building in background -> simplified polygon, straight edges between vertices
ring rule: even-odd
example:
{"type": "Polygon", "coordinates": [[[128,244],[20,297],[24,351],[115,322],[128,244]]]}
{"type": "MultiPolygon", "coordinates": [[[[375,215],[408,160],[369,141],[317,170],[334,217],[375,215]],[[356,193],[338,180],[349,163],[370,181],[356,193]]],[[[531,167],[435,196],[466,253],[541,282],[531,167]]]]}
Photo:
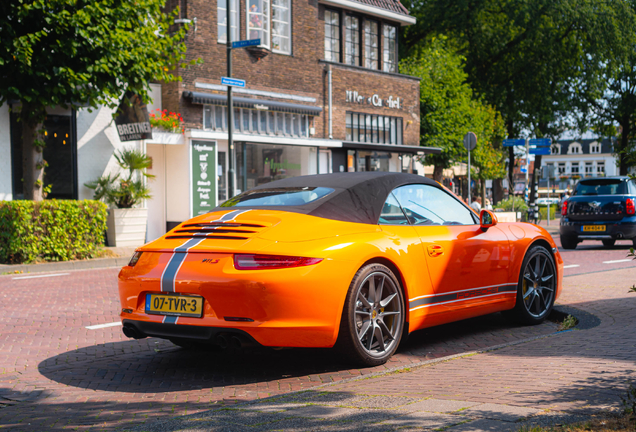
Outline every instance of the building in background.
{"type": "MultiPolygon", "coordinates": [[[[615,157],[613,153],[613,144],[611,139],[582,139],[580,140],[560,140],[553,143],[550,150],[551,154],[542,157],[542,166],[553,166],[556,178],[554,182],[551,181],[550,192],[560,194],[573,187],[577,180],[587,177],[608,176],[619,175],[615,157]]],[[[543,178],[540,182],[540,195],[542,196],[547,193],[547,180],[543,178]]]]}

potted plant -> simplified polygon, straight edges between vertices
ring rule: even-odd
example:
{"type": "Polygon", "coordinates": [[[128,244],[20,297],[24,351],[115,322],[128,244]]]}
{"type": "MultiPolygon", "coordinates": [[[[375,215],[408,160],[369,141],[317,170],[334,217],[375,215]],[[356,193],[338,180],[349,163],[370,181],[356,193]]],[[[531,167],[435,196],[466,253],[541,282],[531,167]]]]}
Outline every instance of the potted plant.
{"type": "Polygon", "coordinates": [[[144,200],[151,198],[150,191],[144,180],[155,177],[143,171],[152,165],[152,159],[139,150],[123,149],[114,154],[117,163],[123,171],[116,174],[107,174],[94,181],[85,183],[86,187],[95,190],[94,199],[103,201],[110,206],[107,224],[107,238],[109,246],[139,246],[145,243],[147,219],[147,208],[134,208],[144,200]]]}

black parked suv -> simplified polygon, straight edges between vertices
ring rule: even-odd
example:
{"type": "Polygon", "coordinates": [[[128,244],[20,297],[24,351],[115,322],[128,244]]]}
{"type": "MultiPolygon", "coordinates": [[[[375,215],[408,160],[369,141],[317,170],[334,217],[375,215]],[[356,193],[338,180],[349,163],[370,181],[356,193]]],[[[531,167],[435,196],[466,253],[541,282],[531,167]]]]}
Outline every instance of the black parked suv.
{"type": "Polygon", "coordinates": [[[563,249],[575,249],[578,243],[584,240],[600,240],[606,248],[613,246],[618,239],[629,239],[633,241],[636,248],[636,180],[631,180],[627,177],[599,177],[580,180],[576,185],[572,196],[565,201],[561,210],[560,236],[563,249]]]}

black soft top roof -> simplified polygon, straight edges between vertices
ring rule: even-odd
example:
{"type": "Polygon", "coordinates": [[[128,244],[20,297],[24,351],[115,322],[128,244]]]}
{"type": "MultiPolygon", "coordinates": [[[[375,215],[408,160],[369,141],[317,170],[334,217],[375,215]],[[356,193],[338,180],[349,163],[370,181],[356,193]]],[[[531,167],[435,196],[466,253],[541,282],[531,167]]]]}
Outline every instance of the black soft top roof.
{"type": "MultiPolygon", "coordinates": [[[[236,209],[267,209],[300,213],[330,219],[351,222],[371,224],[377,224],[379,219],[382,208],[390,192],[397,187],[408,184],[425,184],[441,188],[435,181],[419,175],[402,173],[378,172],[358,172],[356,173],[336,173],[294,177],[275,181],[258,186],[252,190],[279,188],[308,187],[322,187],[331,188],[335,191],[324,197],[303,205],[295,206],[241,206],[236,209]]],[[[225,210],[229,207],[217,207],[212,211],[225,210]]]]}

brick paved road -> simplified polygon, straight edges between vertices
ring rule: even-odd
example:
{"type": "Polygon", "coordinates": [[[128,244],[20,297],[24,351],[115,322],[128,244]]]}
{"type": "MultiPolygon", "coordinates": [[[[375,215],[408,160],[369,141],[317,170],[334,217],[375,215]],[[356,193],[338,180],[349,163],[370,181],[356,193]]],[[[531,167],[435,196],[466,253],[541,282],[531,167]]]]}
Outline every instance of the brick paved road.
{"type": "Polygon", "coordinates": [[[260,350],[193,353],[174,347],[171,343],[156,339],[130,340],[123,336],[119,326],[88,331],[85,326],[118,321],[118,297],[116,291],[116,269],[73,271],[61,276],[17,280],[12,276],[0,276],[0,336],[0,425],[12,430],[47,430],[69,428],[104,430],[151,418],[201,411],[217,404],[256,399],[379,371],[389,368],[554,332],[556,325],[549,323],[535,327],[515,327],[496,314],[417,333],[411,339],[407,347],[383,367],[358,370],[343,364],[328,350],[292,350],[274,351],[260,350]]]}
{"type": "MultiPolygon", "coordinates": [[[[276,351],[258,350],[191,353],[159,339],[129,340],[121,335],[121,326],[90,330],[85,326],[119,321],[116,287],[116,269],[66,272],[61,276],[15,280],[15,276],[0,276],[0,341],[0,424],[15,430],[34,430],[72,428],[100,430],[115,428],[145,419],[201,411],[216,405],[256,399],[386,370],[391,368],[556,332],[552,323],[530,328],[512,326],[498,314],[414,333],[407,346],[382,368],[351,369],[327,350],[294,350],[276,351]]],[[[603,281],[612,273],[566,278],[566,294],[561,301],[579,305],[593,311],[602,304],[598,296],[606,296],[613,291],[594,289],[597,280],[603,281]]],[[[563,251],[566,263],[581,262],[580,267],[571,269],[573,273],[614,267],[600,264],[604,261],[625,258],[626,245],[610,250],[584,245],[580,251],[563,251]]],[[[611,308],[623,305],[620,298],[606,303],[611,308]]],[[[606,320],[615,313],[599,310],[606,320]]],[[[615,264],[631,268],[634,262],[615,264]]]]}

